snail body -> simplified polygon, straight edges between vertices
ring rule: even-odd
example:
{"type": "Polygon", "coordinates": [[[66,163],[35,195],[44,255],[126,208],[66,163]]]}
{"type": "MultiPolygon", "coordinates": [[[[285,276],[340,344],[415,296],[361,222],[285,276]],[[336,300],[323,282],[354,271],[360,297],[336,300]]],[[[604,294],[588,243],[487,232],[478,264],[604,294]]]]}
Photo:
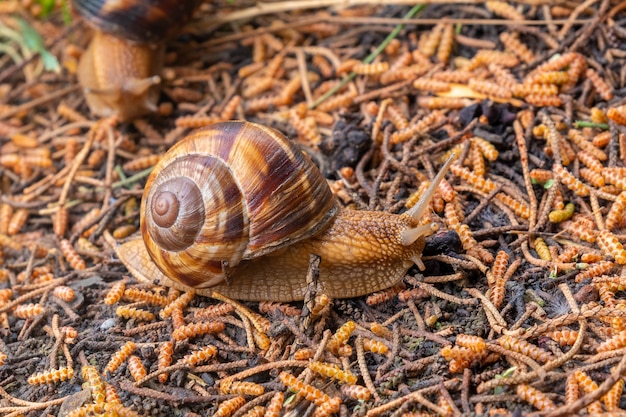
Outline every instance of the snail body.
{"type": "Polygon", "coordinates": [[[127,242],[117,248],[118,256],[133,275],[142,280],[156,280],[166,285],[207,295],[215,290],[234,299],[284,301],[303,300],[306,290],[306,277],[311,253],[320,256],[318,287],[320,291],[334,298],[355,297],[390,287],[402,279],[407,270],[415,264],[424,269],[420,257],[426,237],[436,230],[436,225],[421,225],[419,221],[451,161],[446,164],[420,201],[411,211],[401,214],[351,210],[339,208],[323,177],[315,165],[281,134],[273,129],[247,122],[225,122],[194,131],[170,150],[155,168],[147,182],[141,206],[141,238],[127,242]]]}
{"type": "Polygon", "coordinates": [[[135,119],[156,110],[160,83],[159,75],[162,69],[166,39],[176,33],[191,15],[198,1],[152,0],[147,1],[129,0],[73,0],[73,7],[95,31],[90,44],[81,58],[78,68],[78,79],[85,93],[87,103],[92,113],[98,116],[108,116],[116,114],[124,121],[135,119]]]}

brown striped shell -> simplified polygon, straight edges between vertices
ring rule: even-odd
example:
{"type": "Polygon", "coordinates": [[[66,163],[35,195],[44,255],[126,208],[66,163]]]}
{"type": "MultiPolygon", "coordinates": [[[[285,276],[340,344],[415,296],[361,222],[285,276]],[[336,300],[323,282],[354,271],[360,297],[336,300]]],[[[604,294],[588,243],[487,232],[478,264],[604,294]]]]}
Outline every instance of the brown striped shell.
{"type": "Polygon", "coordinates": [[[193,11],[201,0],[72,0],[72,7],[92,26],[99,30],[128,40],[140,43],[151,43],[158,42],[175,33],[190,18],[193,11]]]}
{"type": "Polygon", "coordinates": [[[324,179],[310,160],[279,132],[261,125],[239,121],[216,124],[193,132],[169,150],[155,167],[147,182],[141,206],[141,231],[147,249],[152,259],[165,275],[191,287],[204,288],[223,282],[242,261],[255,258],[311,236],[326,227],[337,211],[334,199],[324,179]]]}

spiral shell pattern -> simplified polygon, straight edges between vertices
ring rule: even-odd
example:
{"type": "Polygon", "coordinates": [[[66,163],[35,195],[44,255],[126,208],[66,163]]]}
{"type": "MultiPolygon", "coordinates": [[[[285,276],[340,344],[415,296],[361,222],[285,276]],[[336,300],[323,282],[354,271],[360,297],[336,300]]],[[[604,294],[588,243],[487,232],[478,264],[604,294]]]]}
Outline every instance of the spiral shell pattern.
{"type": "Polygon", "coordinates": [[[194,131],[171,149],[156,166],[148,180],[142,201],[141,216],[141,230],[149,254],[162,271],[169,277],[192,287],[203,288],[221,283],[241,261],[264,255],[286,245],[309,237],[326,227],[336,212],[334,199],[324,179],[310,160],[282,135],[273,129],[247,122],[225,122],[194,131]]]}

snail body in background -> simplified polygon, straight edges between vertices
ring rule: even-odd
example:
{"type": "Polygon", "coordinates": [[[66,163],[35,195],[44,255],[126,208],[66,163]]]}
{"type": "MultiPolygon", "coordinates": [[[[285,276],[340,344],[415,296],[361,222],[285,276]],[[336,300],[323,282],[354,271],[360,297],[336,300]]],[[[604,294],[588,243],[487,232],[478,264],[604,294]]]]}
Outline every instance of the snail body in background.
{"type": "Polygon", "coordinates": [[[413,263],[424,269],[420,256],[427,236],[436,230],[436,224],[420,225],[419,220],[452,161],[446,163],[418,204],[404,214],[349,210],[338,207],[325,179],[311,161],[278,131],[254,123],[235,121],[216,124],[193,132],[169,150],[155,167],[147,182],[141,205],[141,237],[117,247],[118,256],[133,275],[142,280],[159,280],[161,284],[208,295],[215,290],[234,299],[284,301],[303,300],[306,290],[306,278],[310,253],[321,256],[318,289],[333,298],[355,297],[390,287],[400,281],[413,263]]]}
{"type": "Polygon", "coordinates": [[[118,115],[122,121],[132,120],[156,110],[160,83],[159,74],[163,65],[165,47],[164,43],[166,39],[176,33],[189,18],[199,1],[191,0],[73,0],[72,6],[94,30],[94,35],[88,48],[80,59],[78,70],[78,79],[84,90],[87,103],[92,113],[98,116],[118,115]]]}

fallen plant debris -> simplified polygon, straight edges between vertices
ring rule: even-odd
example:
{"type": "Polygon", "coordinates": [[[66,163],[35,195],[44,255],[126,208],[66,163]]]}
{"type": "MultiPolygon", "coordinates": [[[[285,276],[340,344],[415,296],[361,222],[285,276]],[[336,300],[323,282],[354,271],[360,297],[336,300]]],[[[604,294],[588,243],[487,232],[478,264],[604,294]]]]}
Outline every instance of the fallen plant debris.
{"type": "Polygon", "coordinates": [[[348,7],[287,1],[267,3],[269,13],[246,0],[203,2],[187,25],[167,45],[158,107],[154,114],[133,121],[91,116],[76,77],[79,58],[88,44],[87,27],[79,18],[68,21],[65,6],[48,9],[42,3],[10,0],[0,3],[0,406],[0,415],[313,416],[540,415],[625,415],[623,388],[626,371],[626,212],[626,3],[611,0],[486,2],[438,1],[428,5],[363,1],[348,7]],[[363,298],[333,300],[313,290],[305,303],[237,302],[216,293],[208,298],[136,280],[120,263],[109,243],[133,237],[139,227],[139,207],[147,175],[163,153],[193,129],[229,119],[243,119],[274,127],[295,140],[320,167],[340,203],[347,207],[400,213],[416,203],[448,156],[457,156],[422,222],[440,226],[424,248],[425,272],[413,268],[398,285],[363,298]],[[22,45],[34,31],[41,36],[34,50],[22,45]],[[49,72],[43,64],[55,56],[61,70],[49,72]]]}

